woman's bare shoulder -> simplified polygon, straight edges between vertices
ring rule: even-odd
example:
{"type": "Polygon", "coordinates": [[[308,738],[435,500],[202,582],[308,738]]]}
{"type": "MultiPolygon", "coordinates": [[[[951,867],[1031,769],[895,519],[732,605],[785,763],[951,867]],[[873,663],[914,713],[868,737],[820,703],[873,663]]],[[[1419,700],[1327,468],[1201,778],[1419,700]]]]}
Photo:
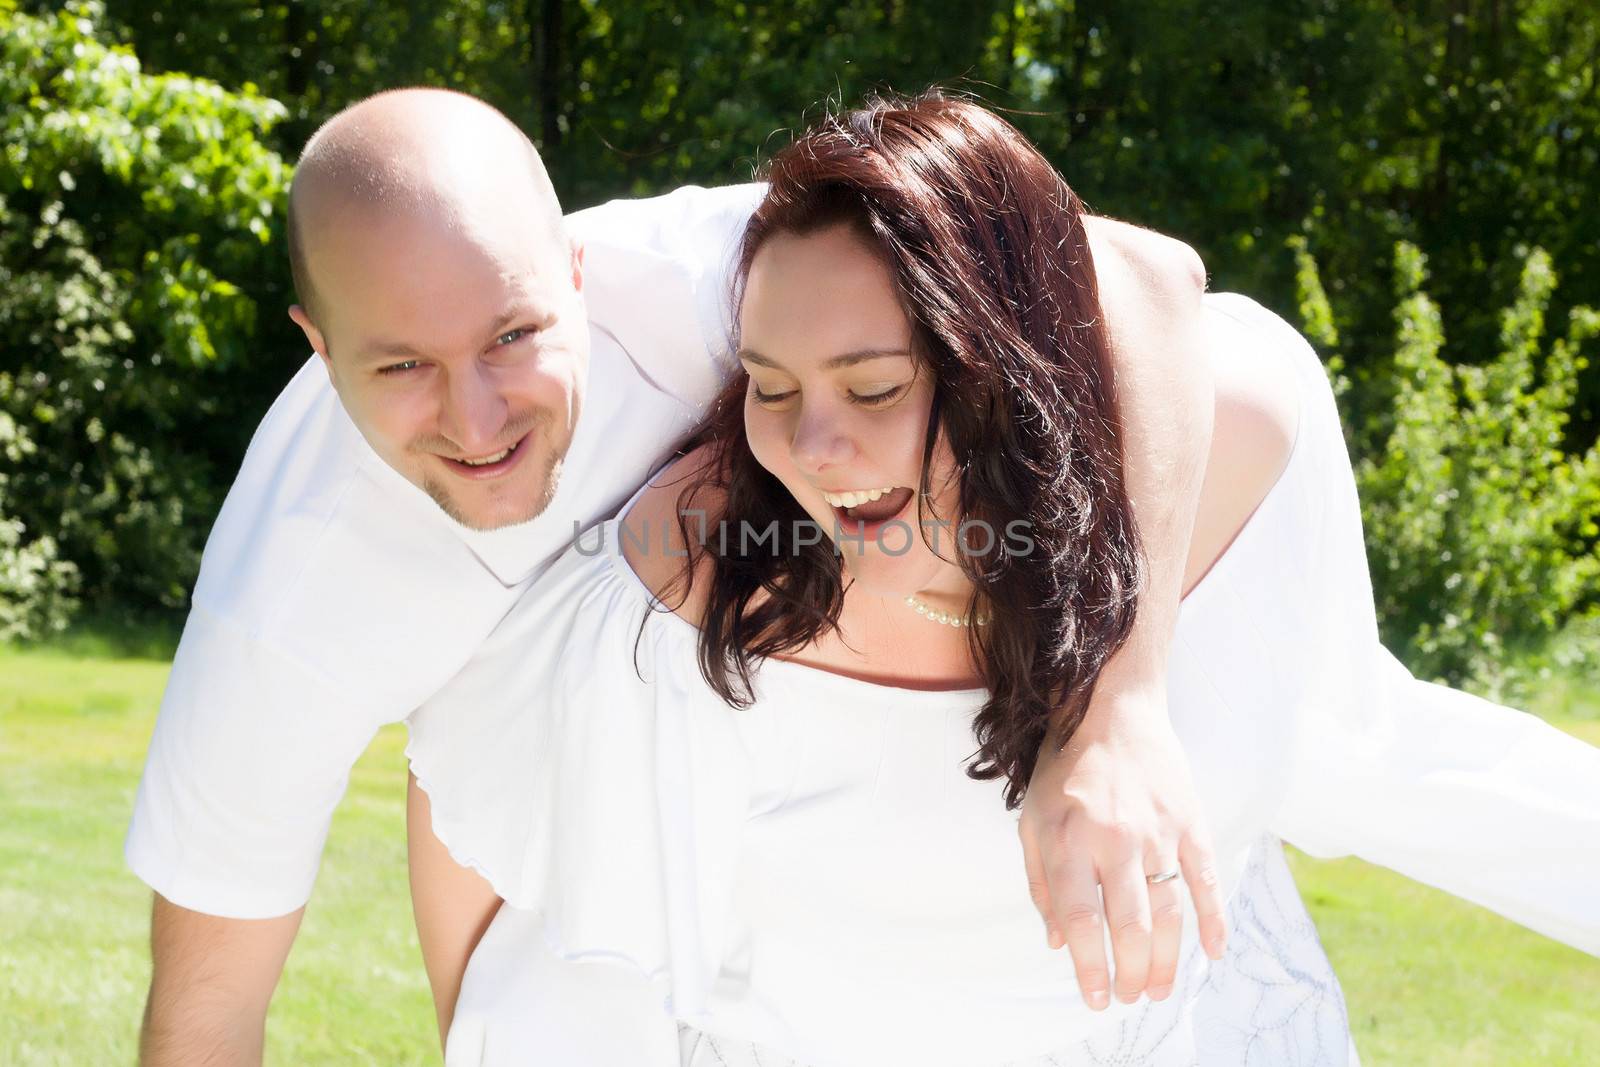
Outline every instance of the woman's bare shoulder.
{"type": "Polygon", "coordinates": [[[711,476],[716,458],[710,446],[702,446],[674,460],[654,476],[626,513],[619,517],[619,540],[625,560],[644,585],[670,609],[697,626],[704,614],[706,576],[710,568],[710,556],[698,553],[692,582],[688,580],[688,539],[720,513],[725,493],[711,476]]]}

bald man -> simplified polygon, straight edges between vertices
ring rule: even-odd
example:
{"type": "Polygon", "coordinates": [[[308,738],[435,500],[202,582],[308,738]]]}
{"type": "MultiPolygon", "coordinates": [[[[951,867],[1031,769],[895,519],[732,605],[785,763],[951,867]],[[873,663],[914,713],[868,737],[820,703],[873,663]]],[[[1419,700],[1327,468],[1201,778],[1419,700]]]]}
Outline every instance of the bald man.
{"type": "MultiPolygon", "coordinates": [[[[210,537],[140,785],[125,852],[131,868],[156,891],[152,925],[153,974],[141,1047],[145,1064],[259,1063],[266,1009],[310,894],[327,829],[353,764],[381,725],[402,720],[453,676],[577,531],[609,515],[665,460],[730,376],[729,267],[760,186],[682,190],[654,200],[612,203],[565,218],[533,145],[501,114],[473,98],[437,90],[399,90],[362,101],[333,118],[307,142],[291,189],[290,246],[298,303],[290,312],[314,351],[263,419],[210,537]]],[[[1069,760],[1041,760],[1025,822],[1045,838],[1039,871],[1054,873],[1068,844],[1095,858],[1105,884],[1141,884],[1146,859],[1202,871],[1210,856],[1196,825],[1185,769],[1170,732],[1160,683],[1210,430],[1209,371],[1181,337],[1204,282],[1192,253],[1175,242],[1124,227],[1099,230],[1094,252],[1105,282],[1171,332],[1120,346],[1130,488],[1148,546],[1153,594],[1128,652],[1115,660],[1101,687],[1126,699],[1099,698],[1069,760]]],[[[1153,922],[1142,890],[1116,902],[1117,992],[1126,999],[1159,982],[1167,929],[1153,922]]],[[[1107,986],[1098,925],[1091,950],[1072,945],[1086,991],[1107,986]]],[[[1056,891],[1055,915],[1077,915],[1074,937],[1086,938],[1082,904],[1056,891]]],[[[1220,923],[1221,904],[1191,884],[1202,919],[1220,923]]],[[[455,990],[436,990],[445,1028],[455,990]]],[[[1050,886],[1040,872],[1035,895],[1048,915],[1050,886]]]]}

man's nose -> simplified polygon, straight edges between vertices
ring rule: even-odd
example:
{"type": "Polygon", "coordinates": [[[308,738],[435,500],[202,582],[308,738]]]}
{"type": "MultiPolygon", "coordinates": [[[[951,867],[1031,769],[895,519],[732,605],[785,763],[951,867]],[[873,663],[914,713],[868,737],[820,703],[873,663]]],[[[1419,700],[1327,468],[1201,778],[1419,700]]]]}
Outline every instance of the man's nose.
{"type": "Polygon", "coordinates": [[[802,410],[798,416],[791,442],[791,457],[799,468],[811,473],[818,473],[829,466],[847,461],[851,457],[852,445],[838,414],[820,406],[802,410]]]}
{"type": "Polygon", "coordinates": [[[500,436],[505,426],[508,406],[492,374],[475,363],[448,376],[441,414],[441,431],[461,448],[465,457],[475,458],[492,451],[501,445],[500,436]]]}

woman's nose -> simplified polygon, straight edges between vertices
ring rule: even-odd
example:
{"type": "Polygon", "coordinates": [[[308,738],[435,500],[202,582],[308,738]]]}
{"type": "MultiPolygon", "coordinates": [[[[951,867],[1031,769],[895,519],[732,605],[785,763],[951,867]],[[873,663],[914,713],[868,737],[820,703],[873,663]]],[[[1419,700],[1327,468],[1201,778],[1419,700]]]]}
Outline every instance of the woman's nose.
{"type": "Polygon", "coordinates": [[[834,464],[841,463],[849,459],[853,450],[851,441],[837,417],[827,411],[814,409],[809,411],[802,410],[798,418],[791,441],[791,456],[798,467],[814,473],[834,464]]]}

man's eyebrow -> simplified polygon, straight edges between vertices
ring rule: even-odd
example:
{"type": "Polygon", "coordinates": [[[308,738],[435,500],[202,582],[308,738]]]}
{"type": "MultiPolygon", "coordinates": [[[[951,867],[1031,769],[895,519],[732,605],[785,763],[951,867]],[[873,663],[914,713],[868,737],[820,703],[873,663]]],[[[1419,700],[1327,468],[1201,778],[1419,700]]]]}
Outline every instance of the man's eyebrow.
{"type": "Polygon", "coordinates": [[[498,317],[485,333],[490,338],[498,337],[516,320],[525,318],[534,319],[542,317],[542,313],[531,304],[519,304],[498,317]]]}
{"type": "MultiPolygon", "coordinates": [[[[907,349],[862,349],[834,356],[822,363],[822,369],[829,370],[847,367],[875,359],[896,357],[911,358],[911,352],[907,349]]],[[[781,365],[751,349],[741,349],[736,356],[740,360],[773,369],[783,369],[781,365]]]]}
{"type": "Polygon", "coordinates": [[[384,358],[418,358],[424,354],[412,346],[403,342],[376,340],[367,342],[361,346],[360,352],[362,359],[373,360],[384,358]]]}

